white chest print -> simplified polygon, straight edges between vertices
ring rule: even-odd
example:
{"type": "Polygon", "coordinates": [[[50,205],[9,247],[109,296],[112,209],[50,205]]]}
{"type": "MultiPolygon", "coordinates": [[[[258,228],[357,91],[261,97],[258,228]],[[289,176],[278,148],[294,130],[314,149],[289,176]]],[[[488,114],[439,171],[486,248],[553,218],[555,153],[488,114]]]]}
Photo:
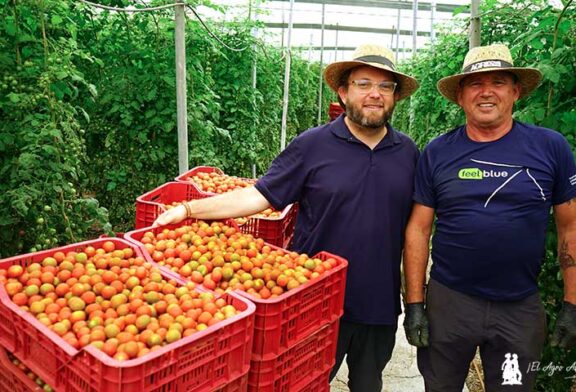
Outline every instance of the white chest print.
{"type": "Polygon", "coordinates": [[[542,200],[546,202],[546,198],[543,191],[542,187],[538,184],[537,180],[533,177],[528,168],[523,167],[523,166],[492,162],[473,159],[471,159],[472,162],[499,167],[518,168],[518,170],[513,174],[497,188],[495,189],[485,202],[484,207],[486,208],[493,197],[501,190],[506,186],[517,176],[524,172],[526,173],[539,190],[542,200]]]}

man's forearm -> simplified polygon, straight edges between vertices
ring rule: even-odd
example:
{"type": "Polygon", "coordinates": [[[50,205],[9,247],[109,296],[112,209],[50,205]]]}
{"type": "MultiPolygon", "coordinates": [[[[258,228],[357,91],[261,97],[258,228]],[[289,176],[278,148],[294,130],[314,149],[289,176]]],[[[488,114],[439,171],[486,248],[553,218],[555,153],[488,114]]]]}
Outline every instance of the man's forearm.
{"type": "Polygon", "coordinates": [[[241,217],[248,216],[264,210],[271,206],[265,197],[254,187],[249,187],[212,197],[189,201],[191,216],[200,219],[219,219],[241,217]]]}
{"type": "Polygon", "coordinates": [[[558,237],[558,257],[564,283],[564,300],[573,304],[576,304],[576,258],[574,255],[576,252],[576,234],[571,232],[559,232],[558,237]]]}
{"type": "Polygon", "coordinates": [[[426,278],[426,272],[428,263],[430,231],[420,229],[409,225],[407,229],[403,265],[406,284],[406,295],[405,297],[406,303],[411,303],[424,302],[424,290],[426,278]]]}

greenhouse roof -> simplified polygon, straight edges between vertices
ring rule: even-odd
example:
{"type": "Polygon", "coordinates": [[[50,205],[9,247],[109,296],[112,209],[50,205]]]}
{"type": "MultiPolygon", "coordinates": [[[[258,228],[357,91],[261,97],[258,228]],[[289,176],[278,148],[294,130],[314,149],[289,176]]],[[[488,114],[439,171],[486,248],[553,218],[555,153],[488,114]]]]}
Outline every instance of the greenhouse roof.
{"type": "MultiPolygon", "coordinates": [[[[411,56],[414,50],[420,50],[433,41],[439,27],[454,19],[468,18],[470,0],[417,1],[417,11],[413,9],[414,1],[374,0],[295,0],[293,6],[292,19],[293,27],[290,45],[293,49],[298,50],[311,60],[329,62],[343,58],[359,44],[366,42],[377,42],[389,47],[396,52],[399,60],[411,56]]],[[[259,1],[255,0],[213,0],[212,3],[225,7],[227,11],[223,14],[213,10],[203,9],[204,13],[214,19],[255,18],[263,22],[265,29],[261,34],[267,42],[279,47],[286,47],[288,43],[288,31],[290,11],[290,0],[259,1]]]]}

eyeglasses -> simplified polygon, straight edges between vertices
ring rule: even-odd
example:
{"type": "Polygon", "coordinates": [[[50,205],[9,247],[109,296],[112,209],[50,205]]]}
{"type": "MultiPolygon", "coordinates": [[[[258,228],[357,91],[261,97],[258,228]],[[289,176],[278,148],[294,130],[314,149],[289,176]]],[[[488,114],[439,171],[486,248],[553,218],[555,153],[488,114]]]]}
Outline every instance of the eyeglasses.
{"type": "Polygon", "coordinates": [[[375,85],[377,90],[380,95],[387,96],[392,95],[395,91],[397,84],[396,82],[387,81],[383,81],[378,83],[368,80],[360,79],[362,80],[354,80],[349,83],[353,85],[359,90],[364,93],[371,92],[375,85]]]}

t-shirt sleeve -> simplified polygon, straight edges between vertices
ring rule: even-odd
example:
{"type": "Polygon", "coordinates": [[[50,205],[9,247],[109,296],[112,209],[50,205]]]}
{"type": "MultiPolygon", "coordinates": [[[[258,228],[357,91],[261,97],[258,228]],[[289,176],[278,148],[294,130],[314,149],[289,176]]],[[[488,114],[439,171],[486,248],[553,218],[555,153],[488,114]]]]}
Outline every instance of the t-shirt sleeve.
{"type": "Polygon", "coordinates": [[[304,155],[301,144],[301,140],[297,137],[275,158],[266,174],[258,180],[255,186],[258,191],[262,194],[275,209],[280,210],[286,207],[286,206],[299,200],[306,174],[305,170],[303,170],[303,159],[304,155]]]}
{"type": "Polygon", "coordinates": [[[565,138],[561,137],[556,148],[557,153],[556,166],[556,174],[552,197],[552,204],[555,205],[561,204],[576,197],[576,166],[570,146],[565,138]]]}
{"type": "Polygon", "coordinates": [[[413,199],[416,203],[424,205],[432,208],[436,208],[436,200],[433,180],[432,171],[432,163],[430,157],[430,148],[428,147],[423,151],[418,160],[416,168],[414,188],[414,195],[413,199]]]}

